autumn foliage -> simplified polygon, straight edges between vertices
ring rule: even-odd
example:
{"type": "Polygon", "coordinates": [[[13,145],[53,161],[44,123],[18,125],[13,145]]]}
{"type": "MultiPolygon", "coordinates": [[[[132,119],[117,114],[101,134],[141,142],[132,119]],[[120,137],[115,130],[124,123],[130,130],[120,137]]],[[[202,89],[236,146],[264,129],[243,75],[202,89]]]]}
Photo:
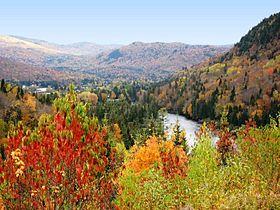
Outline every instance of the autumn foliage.
{"type": "Polygon", "coordinates": [[[59,108],[57,112],[54,116],[42,117],[40,127],[33,131],[25,131],[21,126],[16,132],[14,136],[8,139],[8,145],[5,151],[6,155],[6,159],[0,162],[1,187],[2,189],[1,195],[5,206],[9,209],[32,209],[89,208],[108,209],[113,208],[112,200],[114,199],[116,188],[114,182],[119,164],[118,164],[115,150],[110,144],[108,140],[108,134],[105,128],[101,128],[93,119],[81,118],[83,108],[81,104],[77,104],[72,100],[76,97],[70,94],[66,100],[70,108],[66,112],[59,108]]]}
{"type": "Polygon", "coordinates": [[[187,165],[188,157],[183,148],[179,146],[175,146],[175,144],[171,141],[163,141],[156,137],[152,136],[146,141],[146,145],[142,146],[136,146],[132,149],[132,153],[127,163],[126,167],[131,169],[137,173],[154,168],[162,170],[164,175],[171,178],[177,175],[182,177],[186,176],[187,172],[187,165]]]}

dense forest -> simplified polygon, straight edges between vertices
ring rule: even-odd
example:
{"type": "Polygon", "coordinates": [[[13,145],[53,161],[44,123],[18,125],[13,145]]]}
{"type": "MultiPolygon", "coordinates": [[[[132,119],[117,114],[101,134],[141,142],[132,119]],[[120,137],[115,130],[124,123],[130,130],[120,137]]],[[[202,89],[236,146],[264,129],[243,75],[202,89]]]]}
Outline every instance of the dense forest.
{"type": "Polygon", "coordinates": [[[17,124],[9,128],[8,137],[1,139],[1,202],[7,209],[57,209],[64,208],[93,209],[148,209],[205,208],[215,208],[219,209],[228,208],[265,208],[276,209],[280,204],[279,193],[279,158],[280,118],[271,118],[269,124],[264,127],[256,127],[255,121],[248,121],[245,125],[234,131],[229,131],[226,113],[220,120],[220,129],[215,128],[214,124],[203,125],[197,134],[198,142],[190,154],[185,143],[186,139],[176,127],[170,137],[164,135],[161,121],[153,115],[153,108],[149,108],[145,111],[136,106],[132,109],[128,108],[129,104],[125,101],[119,101],[115,104],[109,101],[103,106],[93,108],[79,99],[79,94],[75,93],[72,85],[67,94],[54,100],[53,105],[53,113],[40,115],[37,126],[33,128],[22,123],[17,124]],[[220,137],[216,147],[212,147],[212,134],[220,137]],[[138,142],[129,140],[137,132],[142,136],[138,142]],[[151,118],[147,116],[141,117],[141,113],[151,113],[151,118]],[[125,118],[120,113],[128,111],[125,118]],[[140,121],[145,119],[151,119],[145,122],[140,121]],[[134,119],[129,123],[129,117],[134,119]],[[146,125],[145,129],[139,125],[146,125]],[[107,108],[113,111],[108,112],[107,108]],[[116,112],[120,107],[121,111],[116,112]]]}
{"type": "Polygon", "coordinates": [[[128,209],[278,209],[280,205],[280,43],[279,30],[280,12],[264,20],[250,31],[228,52],[190,68],[185,68],[170,79],[152,82],[146,80],[106,83],[95,81],[94,86],[86,87],[72,84],[68,86],[58,82],[51,92],[44,93],[30,91],[15,81],[1,80],[0,95],[0,209],[128,209]],[[188,145],[189,137],[177,122],[174,126],[171,133],[167,133],[164,123],[167,112],[177,113],[197,121],[202,121],[196,135],[196,144],[192,149],[188,145]]]}
{"type": "Polygon", "coordinates": [[[228,113],[229,121],[233,126],[239,126],[251,117],[259,124],[263,125],[269,123],[269,116],[276,116],[280,108],[280,33],[280,29],[279,25],[280,19],[280,12],[264,20],[255,27],[246,35],[228,52],[218,58],[205,62],[190,69],[183,71],[178,75],[165,82],[161,82],[154,90],[154,94],[156,99],[161,106],[165,107],[170,111],[184,115],[195,120],[200,120],[205,119],[216,120],[220,118],[222,113],[225,109],[228,113]]]}

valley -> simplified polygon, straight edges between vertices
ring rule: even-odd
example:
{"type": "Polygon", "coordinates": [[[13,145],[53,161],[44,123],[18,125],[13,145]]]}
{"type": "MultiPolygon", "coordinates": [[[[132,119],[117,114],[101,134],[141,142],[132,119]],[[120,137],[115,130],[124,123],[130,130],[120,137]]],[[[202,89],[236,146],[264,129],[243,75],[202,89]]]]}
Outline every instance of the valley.
{"type": "Polygon", "coordinates": [[[89,79],[96,78],[106,82],[121,81],[144,80],[159,80],[164,79],[183,68],[188,68],[193,65],[227,51],[230,46],[189,45],[181,43],[147,43],[135,42],[126,46],[114,45],[99,45],[91,43],[78,43],[67,45],[59,45],[40,40],[11,36],[0,36],[0,56],[18,62],[22,65],[22,70],[19,64],[15,69],[13,76],[2,70],[0,77],[10,80],[25,81],[29,79],[33,80],[36,75],[36,80],[43,81],[50,81],[54,80],[68,84],[81,81],[85,78],[89,79]],[[32,71],[28,72],[24,71],[26,65],[39,69],[36,72],[32,71]],[[48,71],[52,71],[61,76],[48,77],[48,71]]]}
{"type": "MultiPolygon", "coordinates": [[[[234,45],[192,45],[179,42],[143,42],[137,41],[130,44],[115,44],[103,45],[90,42],[79,42],[71,44],[58,44],[42,40],[11,35],[0,35],[0,209],[90,209],[111,210],[164,209],[279,209],[280,201],[280,12],[268,16],[253,27],[234,45]]],[[[210,39],[210,34],[203,34],[206,39],[210,39]]]]}

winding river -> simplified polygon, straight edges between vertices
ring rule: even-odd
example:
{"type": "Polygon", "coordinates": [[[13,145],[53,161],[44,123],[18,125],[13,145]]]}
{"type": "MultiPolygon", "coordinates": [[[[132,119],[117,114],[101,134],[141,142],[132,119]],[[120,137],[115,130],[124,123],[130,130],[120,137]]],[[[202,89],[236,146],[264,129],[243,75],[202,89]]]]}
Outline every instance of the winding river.
{"type": "Polygon", "coordinates": [[[196,142],[195,137],[195,132],[199,129],[200,125],[200,124],[194,121],[186,119],[184,116],[177,115],[168,113],[165,119],[164,126],[166,131],[170,134],[172,133],[173,128],[177,121],[179,122],[181,129],[184,129],[186,136],[187,142],[190,147],[194,146],[195,142],[196,142]]]}

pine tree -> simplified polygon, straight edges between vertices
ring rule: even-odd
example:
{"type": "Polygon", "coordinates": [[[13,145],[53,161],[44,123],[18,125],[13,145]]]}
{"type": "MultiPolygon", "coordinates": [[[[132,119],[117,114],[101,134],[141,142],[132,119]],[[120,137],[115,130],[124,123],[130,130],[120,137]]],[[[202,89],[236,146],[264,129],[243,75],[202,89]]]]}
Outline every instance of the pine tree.
{"type": "Polygon", "coordinates": [[[235,86],[234,86],[231,92],[230,99],[231,102],[233,102],[235,98],[236,94],[235,90],[235,86]]]}
{"type": "Polygon", "coordinates": [[[6,92],[5,85],[5,80],[3,78],[1,81],[1,90],[2,92],[6,92]]]}

